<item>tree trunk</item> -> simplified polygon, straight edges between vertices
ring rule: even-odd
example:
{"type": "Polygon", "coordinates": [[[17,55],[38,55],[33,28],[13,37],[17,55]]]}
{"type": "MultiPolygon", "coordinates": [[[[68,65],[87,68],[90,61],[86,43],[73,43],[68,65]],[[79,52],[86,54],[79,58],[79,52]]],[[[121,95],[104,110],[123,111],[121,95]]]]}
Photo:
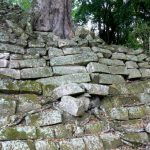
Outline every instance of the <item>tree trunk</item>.
{"type": "Polygon", "coordinates": [[[62,38],[71,38],[74,34],[72,28],[71,14],[72,4],[72,0],[35,0],[33,4],[33,15],[34,13],[33,20],[33,26],[34,30],[43,31],[50,31],[59,36],[62,38]]]}

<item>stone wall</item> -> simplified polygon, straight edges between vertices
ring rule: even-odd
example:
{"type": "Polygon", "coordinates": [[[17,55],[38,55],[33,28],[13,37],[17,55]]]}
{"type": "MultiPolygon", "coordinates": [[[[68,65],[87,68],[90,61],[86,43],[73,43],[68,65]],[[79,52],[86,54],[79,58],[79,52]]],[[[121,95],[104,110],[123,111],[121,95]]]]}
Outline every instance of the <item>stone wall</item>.
{"type": "Polygon", "coordinates": [[[86,150],[121,149],[149,149],[150,127],[149,117],[150,113],[150,57],[144,54],[142,49],[134,51],[121,46],[111,45],[112,46],[105,45],[102,40],[89,34],[86,34],[79,31],[77,36],[71,40],[66,40],[60,39],[51,33],[43,32],[34,32],[27,35],[22,28],[7,20],[7,25],[0,29],[0,121],[0,150],[77,150],[86,150]]]}

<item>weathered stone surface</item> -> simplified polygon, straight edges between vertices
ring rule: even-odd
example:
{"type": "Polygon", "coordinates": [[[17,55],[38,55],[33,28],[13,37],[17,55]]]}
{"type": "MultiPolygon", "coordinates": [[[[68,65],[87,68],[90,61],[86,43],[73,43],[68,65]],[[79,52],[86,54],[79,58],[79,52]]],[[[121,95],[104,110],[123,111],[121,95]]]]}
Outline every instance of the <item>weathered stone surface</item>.
{"type": "Polygon", "coordinates": [[[90,105],[90,100],[87,98],[81,98],[83,99],[79,98],[75,98],[70,96],[64,96],[61,98],[61,102],[59,104],[60,110],[61,108],[64,112],[65,111],[74,116],[80,116],[84,114],[84,113],[88,108],[89,103],[90,105]]]}
{"type": "Polygon", "coordinates": [[[133,55],[138,55],[144,52],[144,50],[142,49],[136,49],[138,50],[130,51],[127,53],[133,55]]]}
{"type": "Polygon", "coordinates": [[[8,60],[2,59],[0,59],[0,68],[4,68],[8,67],[8,60]]]}
{"type": "Polygon", "coordinates": [[[137,62],[138,61],[138,57],[134,55],[126,55],[126,60],[129,61],[133,61],[137,62]]]}
{"type": "Polygon", "coordinates": [[[46,55],[46,51],[47,52],[45,48],[28,48],[26,51],[27,54],[34,55],[38,54],[42,56],[46,55]]]}
{"type": "Polygon", "coordinates": [[[127,68],[129,69],[133,69],[138,68],[138,66],[136,62],[130,61],[128,61],[125,63],[127,68]]]}
{"type": "Polygon", "coordinates": [[[126,55],[123,53],[113,53],[111,58],[113,59],[126,60],[126,55]]]}
{"type": "Polygon", "coordinates": [[[22,60],[24,58],[22,57],[26,55],[21,54],[10,54],[10,60],[22,60]]]}
{"type": "Polygon", "coordinates": [[[2,142],[2,150],[13,150],[11,149],[16,150],[30,150],[29,145],[27,144],[28,143],[23,141],[17,140],[13,141],[10,141],[2,142]]]}
{"type": "Polygon", "coordinates": [[[100,137],[102,139],[104,147],[104,149],[116,149],[124,144],[122,142],[119,135],[111,133],[104,133],[106,134],[101,134],[100,137]]]}
{"type": "Polygon", "coordinates": [[[20,71],[18,70],[6,68],[0,68],[0,75],[3,75],[10,78],[15,79],[20,79],[20,71]]]}
{"type": "Polygon", "coordinates": [[[70,84],[63,85],[58,87],[53,90],[53,92],[57,99],[63,97],[61,96],[74,95],[84,93],[85,90],[82,88],[81,87],[79,84],[74,83],[70,83],[70,84]]]}
{"type": "Polygon", "coordinates": [[[150,123],[148,123],[145,129],[147,133],[150,133],[150,123]]]}
{"type": "Polygon", "coordinates": [[[67,75],[55,77],[53,77],[42,79],[37,80],[37,82],[39,82],[45,85],[50,85],[48,84],[53,85],[62,85],[70,83],[84,83],[89,82],[91,81],[90,77],[88,73],[77,73],[75,74],[67,75]]]}
{"type": "Polygon", "coordinates": [[[27,59],[25,60],[11,60],[10,63],[10,68],[17,69],[22,68],[20,69],[25,68],[30,68],[45,67],[46,65],[46,61],[43,59],[27,59]]]}
{"type": "Polygon", "coordinates": [[[139,69],[142,75],[142,77],[146,78],[144,77],[150,77],[150,69],[145,69],[141,68],[143,69],[139,69]]]}
{"type": "Polygon", "coordinates": [[[52,47],[48,47],[48,54],[49,58],[51,58],[59,56],[63,56],[64,54],[62,50],[57,48],[52,47]]]}
{"type": "Polygon", "coordinates": [[[92,47],[92,50],[97,53],[99,53],[99,52],[103,54],[104,56],[104,57],[108,58],[111,57],[112,53],[110,50],[97,47],[92,47]]]}
{"type": "Polygon", "coordinates": [[[0,42],[9,42],[9,36],[7,32],[4,32],[0,31],[0,42]]]}
{"type": "Polygon", "coordinates": [[[37,130],[37,135],[38,139],[47,139],[45,138],[50,139],[54,139],[55,137],[54,133],[55,135],[53,127],[48,127],[50,126],[46,127],[38,127],[37,130]]]}
{"type": "Polygon", "coordinates": [[[109,87],[104,85],[94,84],[88,83],[85,83],[81,84],[82,87],[86,89],[89,94],[100,95],[108,95],[109,93],[109,87]]]}
{"type": "Polygon", "coordinates": [[[150,64],[147,62],[141,62],[143,63],[138,63],[138,66],[141,68],[145,68],[150,69],[150,64]]]}
{"type": "Polygon", "coordinates": [[[0,110],[0,116],[4,117],[9,116],[15,114],[16,108],[16,101],[15,100],[3,98],[1,96],[0,101],[0,108],[1,112],[0,110]]]}
{"type": "Polygon", "coordinates": [[[64,39],[58,39],[58,47],[61,48],[69,47],[73,47],[77,45],[77,43],[72,40],[64,39]]]}
{"type": "Polygon", "coordinates": [[[90,149],[95,150],[104,150],[103,144],[101,140],[98,136],[92,135],[94,136],[87,136],[83,137],[83,139],[85,143],[87,150],[92,150],[90,149]]]}
{"type": "Polygon", "coordinates": [[[42,92],[42,88],[40,83],[33,81],[27,80],[29,81],[21,81],[19,82],[18,80],[18,84],[20,93],[26,93],[41,94],[42,92]]]}
{"type": "Polygon", "coordinates": [[[31,94],[21,94],[23,95],[19,95],[18,99],[18,103],[17,112],[20,113],[20,112],[25,113],[33,110],[40,109],[41,108],[40,101],[38,101],[38,99],[37,95],[31,94]]]}
{"type": "Polygon", "coordinates": [[[4,44],[0,43],[0,51],[11,52],[13,53],[24,54],[24,49],[22,47],[8,44],[4,44]]]}
{"type": "Polygon", "coordinates": [[[15,127],[10,127],[3,129],[0,130],[0,140],[23,140],[32,139],[36,139],[36,128],[31,126],[19,126],[15,127]]]}
{"type": "Polygon", "coordinates": [[[111,118],[117,120],[128,120],[128,109],[121,107],[123,108],[113,108],[111,111],[111,118]]]}
{"type": "Polygon", "coordinates": [[[25,118],[27,126],[28,125],[43,126],[45,126],[57,124],[62,122],[62,116],[60,112],[56,110],[49,110],[45,111],[31,115],[30,115],[25,118]]]}
{"type": "Polygon", "coordinates": [[[92,61],[98,61],[98,58],[96,54],[94,53],[84,53],[80,54],[77,54],[73,55],[63,56],[55,57],[50,60],[50,64],[53,66],[57,66],[68,65],[79,65],[77,64],[85,65],[92,61]]]}
{"type": "Polygon", "coordinates": [[[149,140],[148,137],[147,133],[142,132],[140,133],[127,133],[122,136],[123,139],[136,145],[139,144],[144,144],[148,143],[149,140]]]}
{"type": "Polygon", "coordinates": [[[112,65],[117,66],[124,66],[125,65],[123,61],[119,60],[117,60],[113,59],[115,60],[103,58],[99,60],[99,62],[104,64],[112,66],[112,65]]]}
{"type": "Polygon", "coordinates": [[[52,141],[44,140],[38,140],[36,141],[35,142],[35,149],[38,150],[59,150],[58,146],[53,142],[52,141]]]}
{"type": "Polygon", "coordinates": [[[60,148],[62,150],[85,150],[86,147],[85,146],[84,142],[82,138],[75,138],[73,139],[72,139],[64,141],[59,142],[60,148]]]}
{"type": "Polygon", "coordinates": [[[103,54],[99,52],[100,53],[97,53],[98,58],[104,58],[104,55],[103,54]]]}
{"type": "Polygon", "coordinates": [[[45,47],[45,43],[39,42],[41,41],[35,41],[33,40],[29,42],[28,45],[29,47],[34,48],[41,48],[45,47]]]}
{"type": "Polygon", "coordinates": [[[137,69],[128,69],[128,75],[129,73],[128,79],[141,78],[141,74],[139,70],[137,69]]]}
{"type": "Polygon", "coordinates": [[[86,68],[88,72],[93,73],[110,73],[108,66],[103,64],[92,62],[88,64],[86,68]]]}
{"type": "Polygon", "coordinates": [[[128,75],[128,72],[126,67],[122,66],[110,66],[108,67],[109,69],[111,74],[115,74],[118,75],[116,74],[121,75],[128,75]]]}
{"type": "Polygon", "coordinates": [[[51,69],[53,69],[53,73],[56,75],[63,75],[67,74],[82,73],[86,73],[87,72],[85,67],[83,66],[56,66],[51,69]]]}
{"type": "Polygon", "coordinates": [[[9,59],[10,55],[9,53],[0,53],[0,59],[9,59]]]}
{"type": "Polygon", "coordinates": [[[144,54],[141,54],[137,56],[138,58],[139,63],[140,62],[146,59],[148,56],[144,54]]]}
{"type": "Polygon", "coordinates": [[[99,77],[99,83],[104,84],[117,84],[124,83],[125,82],[124,78],[120,75],[114,75],[104,74],[100,74],[99,77]]]}
{"type": "Polygon", "coordinates": [[[22,69],[21,72],[21,79],[34,79],[38,78],[49,77],[53,75],[52,70],[50,67],[37,67],[39,68],[34,68],[22,69]]]}

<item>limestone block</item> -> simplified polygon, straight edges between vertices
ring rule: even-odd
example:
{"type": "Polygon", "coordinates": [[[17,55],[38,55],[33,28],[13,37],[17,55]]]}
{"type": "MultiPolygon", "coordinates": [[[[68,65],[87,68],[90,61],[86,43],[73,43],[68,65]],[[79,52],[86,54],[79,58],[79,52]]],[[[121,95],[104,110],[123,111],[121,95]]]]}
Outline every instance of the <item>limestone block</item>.
{"type": "Polygon", "coordinates": [[[48,84],[53,85],[55,86],[55,85],[59,86],[60,85],[64,85],[70,83],[84,83],[89,82],[91,81],[90,77],[88,73],[78,73],[74,74],[66,75],[61,76],[51,77],[43,79],[40,79],[36,81],[45,85],[50,85],[48,84]]]}
{"type": "Polygon", "coordinates": [[[95,135],[91,136],[93,135],[89,136],[91,135],[83,137],[83,139],[85,143],[87,150],[92,150],[90,149],[95,150],[104,150],[104,149],[102,141],[98,136],[95,135]]]}
{"type": "Polygon", "coordinates": [[[128,79],[141,78],[141,74],[139,70],[137,69],[128,69],[128,75],[129,73],[128,79]]]}
{"type": "Polygon", "coordinates": [[[6,68],[0,68],[0,75],[3,75],[10,78],[15,79],[20,79],[20,71],[18,70],[6,68]]]}
{"type": "Polygon", "coordinates": [[[82,73],[86,73],[87,72],[85,67],[83,66],[56,66],[51,69],[53,69],[53,73],[56,75],[63,75],[67,74],[82,73]]]}
{"type": "Polygon", "coordinates": [[[62,122],[62,116],[60,112],[61,111],[53,110],[45,110],[47,111],[42,111],[42,112],[30,115],[25,118],[26,122],[26,125],[30,125],[41,126],[45,126],[57,124],[62,122]]]}
{"type": "Polygon", "coordinates": [[[134,55],[138,55],[144,52],[144,50],[142,49],[138,49],[136,50],[127,52],[129,53],[127,54],[134,55]]]}
{"type": "Polygon", "coordinates": [[[75,47],[77,44],[75,41],[66,39],[58,39],[58,47],[60,48],[71,47],[75,47]]]}
{"type": "MultiPolygon", "coordinates": [[[[64,55],[68,55],[79,54],[83,53],[83,50],[82,49],[77,47],[72,47],[74,48],[64,48],[63,51],[64,55]]],[[[90,51],[92,50],[88,51],[86,52],[92,52],[90,51]]]]}
{"type": "Polygon", "coordinates": [[[36,139],[36,128],[32,126],[19,126],[15,127],[8,127],[0,130],[0,140],[19,140],[36,139]]]}
{"type": "Polygon", "coordinates": [[[115,120],[128,120],[128,109],[126,108],[120,107],[122,108],[113,108],[111,111],[111,118],[115,120]]]}
{"type": "Polygon", "coordinates": [[[64,54],[62,50],[57,48],[51,47],[46,48],[48,49],[48,54],[49,58],[51,58],[59,56],[63,56],[64,54]]]}
{"type": "Polygon", "coordinates": [[[129,61],[133,61],[138,62],[138,57],[134,55],[126,55],[126,60],[129,61]]]}
{"type": "Polygon", "coordinates": [[[8,141],[2,142],[2,150],[13,150],[11,149],[16,150],[30,150],[29,145],[27,144],[28,143],[20,140],[16,140],[14,141],[8,141]]]}
{"type": "Polygon", "coordinates": [[[150,95],[146,93],[142,93],[138,94],[139,100],[140,98],[141,103],[150,103],[150,95]]]}
{"type": "Polygon", "coordinates": [[[147,128],[145,128],[147,133],[150,133],[150,123],[148,123],[146,127],[147,128]]]}
{"type": "Polygon", "coordinates": [[[61,96],[74,95],[84,93],[85,90],[82,88],[81,87],[79,84],[74,83],[70,83],[70,84],[63,85],[58,87],[53,90],[53,94],[55,95],[57,99],[63,97],[61,96]]]}
{"type": "Polygon", "coordinates": [[[54,139],[55,137],[54,132],[54,128],[49,126],[47,127],[38,127],[37,130],[38,135],[37,133],[38,139],[54,139]]]}
{"type": "Polygon", "coordinates": [[[122,60],[126,60],[126,55],[123,53],[119,53],[115,52],[117,53],[113,53],[111,58],[114,59],[122,60]]]}
{"type": "Polygon", "coordinates": [[[126,67],[122,66],[111,66],[107,67],[109,68],[111,74],[120,75],[128,75],[128,71],[126,67]]]}
{"type": "Polygon", "coordinates": [[[138,68],[138,66],[136,62],[130,61],[128,61],[125,63],[127,68],[129,69],[133,69],[138,68]]]}
{"type": "Polygon", "coordinates": [[[150,69],[150,64],[147,62],[141,62],[143,63],[138,63],[138,66],[141,68],[145,68],[150,69]]]}
{"type": "Polygon", "coordinates": [[[46,67],[46,61],[43,59],[28,59],[24,60],[11,60],[10,63],[10,68],[14,69],[18,69],[21,68],[19,69],[26,68],[33,68],[42,67],[46,67]]]}
{"type": "Polygon", "coordinates": [[[120,75],[114,75],[104,74],[100,74],[99,77],[99,83],[102,84],[117,84],[124,83],[125,82],[124,78],[120,75]]]}
{"type": "Polygon", "coordinates": [[[50,67],[39,67],[37,68],[32,68],[22,69],[21,72],[21,79],[34,79],[38,78],[49,77],[53,75],[52,70],[50,67]]]}
{"type": "Polygon", "coordinates": [[[0,59],[0,68],[4,68],[8,67],[9,61],[4,59],[0,59]]]}
{"type": "Polygon", "coordinates": [[[93,73],[110,73],[108,66],[103,64],[92,62],[90,62],[87,66],[86,68],[88,72],[93,73]]]}
{"type": "Polygon", "coordinates": [[[23,54],[25,53],[23,48],[19,46],[8,44],[6,44],[0,43],[0,51],[10,52],[14,53],[23,54]]]}
{"type": "Polygon", "coordinates": [[[98,95],[108,95],[109,93],[109,87],[104,85],[94,84],[88,83],[85,83],[81,84],[82,87],[86,89],[89,94],[98,95]]]}
{"type": "Polygon", "coordinates": [[[90,103],[90,100],[87,98],[76,98],[69,96],[64,96],[61,98],[61,102],[59,104],[59,108],[64,111],[74,116],[79,116],[83,115],[86,110],[87,112],[88,107],[90,103]]]}
{"type": "Polygon", "coordinates": [[[30,41],[29,40],[28,47],[33,48],[41,48],[45,47],[45,43],[41,42],[37,40],[34,41],[34,40],[30,41]]]}
{"type": "Polygon", "coordinates": [[[124,66],[125,65],[123,61],[120,60],[110,59],[103,58],[99,60],[99,62],[107,65],[111,66],[115,65],[113,66],[124,66]]]}
{"type": "Polygon", "coordinates": [[[50,64],[53,66],[57,66],[70,65],[85,65],[92,61],[98,61],[98,58],[96,54],[94,53],[83,53],[81,54],[70,55],[64,56],[55,57],[50,60],[50,64]]]}
{"type": "Polygon", "coordinates": [[[26,53],[30,55],[34,55],[38,54],[42,56],[46,55],[47,50],[44,48],[28,48],[26,51],[26,53]]]}
{"type": "Polygon", "coordinates": [[[144,60],[148,57],[146,54],[141,54],[137,56],[138,58],[139,63],[140,62],[144,60]]]}
{"type": "Polygon", "coordinates": [[[0,53],[0,59],[9,59],[10,55],[10,53],[0,53]]]}
{"type": "Polygon", "coordinates": [[[141,73],[143,78],[148,77],[150,77],[150,69],[146,69],[140,68],[142,69],[139,69],[141,73]]]}

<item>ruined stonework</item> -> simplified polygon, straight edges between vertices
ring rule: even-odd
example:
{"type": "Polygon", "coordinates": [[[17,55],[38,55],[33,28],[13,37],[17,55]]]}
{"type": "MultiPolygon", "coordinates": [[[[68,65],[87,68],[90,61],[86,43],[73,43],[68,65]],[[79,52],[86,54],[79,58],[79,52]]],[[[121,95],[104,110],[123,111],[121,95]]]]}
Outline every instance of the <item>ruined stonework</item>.
{"type": "Polygon", "coordinates": [[[135,50],[131,50],[122,46],[111,45],[111,46],[106,45],[102,40],[89,34],[79,33],[76,37],[71,40],[60,39],[51,33],[47,32],[34,32],[29,35],[21,28],[9,21],[6,22],[9,28],[3,27],[0,28],[0,150],[103,150],[116,149],[120,150],[135,149],[150,149],[150,118],[149,120],[150,112],[150,57],[144,54],[142,49],[135,50]]]}

